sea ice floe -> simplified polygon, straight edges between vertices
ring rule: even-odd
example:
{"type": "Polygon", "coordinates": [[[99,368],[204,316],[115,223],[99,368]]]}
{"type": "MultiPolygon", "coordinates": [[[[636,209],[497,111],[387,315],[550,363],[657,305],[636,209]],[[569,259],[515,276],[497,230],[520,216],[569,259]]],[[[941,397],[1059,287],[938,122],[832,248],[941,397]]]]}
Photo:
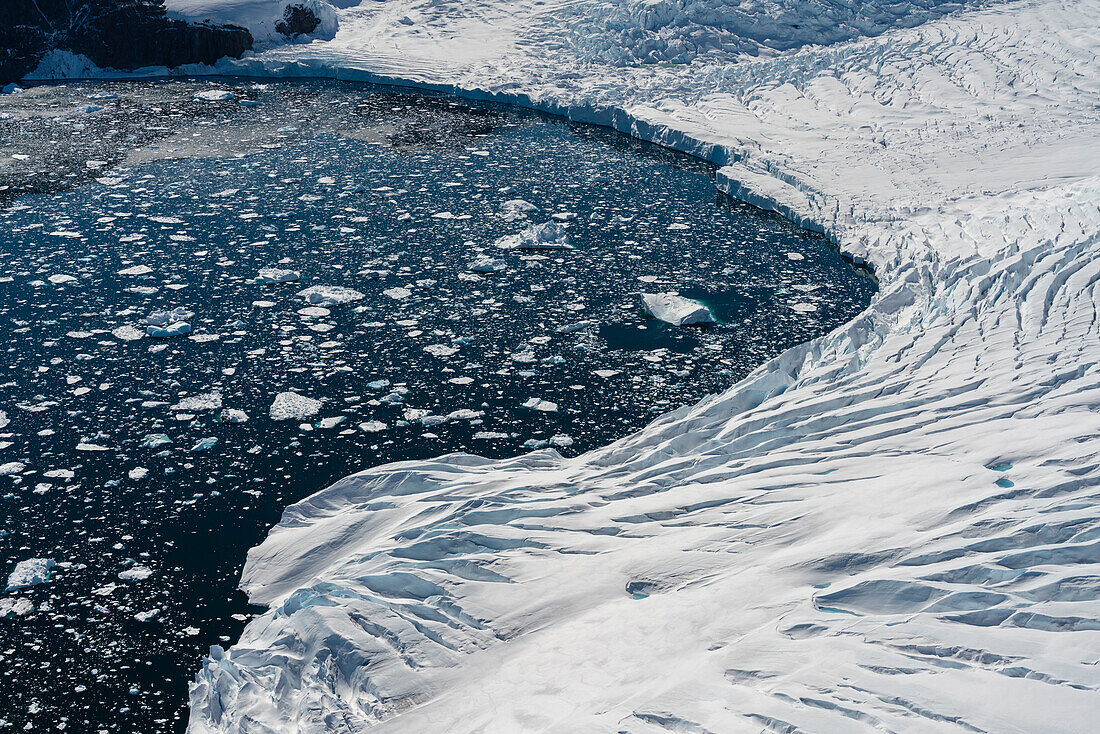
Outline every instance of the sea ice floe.
{"type": "Polygon", "coordinates": [[[700,302],[682,297],[675,293],[662,293],[652,294],[642,293],[641,298],[646,310],[650,315],[659,320],[676,326],[715,323],[715,319],[708,308],[700,302]]]}
{"type": "Polygon", "coordinates": [[[118,574],[118,578],[128,582],[139,581],[147,579],[153,575],[153,571],[149,567],[142,565],[134,565],[118,574]]]}
{"type": "Polygon", "coordinates": [[[523,403],[522,407],[541,412],[555,412],[559,409],[557,403],[533,397],[523,403]]]}
{"type": "Polygon", "coordinates": [[[233,100],[235,96],[234,93],[228,90],[207,90],[198,92],[194,95],[194,99],[197,101],[216,102],[233,100]]]}
{"type": "Polygon", "coordinates": [[[8,578],[6,590],[10,591],[28,587],[48,581],[51,570],[57,565],[53,559],[43,558],[30,558],[17,563],[8,578]]]}
{"type": "Polygon", "coordinates": [[[485,257],[479,257],[468,264],[468,270],[479,273],[495,273],[503,271],[507,269],[507,264],[505,260],[497,258],[485,257]]]}
{"type": "Polygon", "coordinates": [[[300,272],[288,269],[270,268],[261,268],[256,278],[256,282],[262,284],[277,284],[297,282],[300,278],[300,272]]]}
{"type": "Polygon", "coordinates": [[[227,424],[239,424],[247,422],[249,417],[245,411],[237,409],[227,409],[222,411],[219,418],[220,422],[227,424]]]}
{"type": "Polygon", "coordinates": [[[505,249],[538,250],[550,250],[571,249],[567,236],[565,225],[554,222],[546,222],[540,224],[532,225],[519,233],[499,238],[495,243],[498,248],[505,249]]]}
{"type": "Polygon", "coordinates": [[[314,415],[321,409],[322,401],[310,398],[295,392],[286,391],[278,394],[269,409],[269,417],[273,420],[279,421],[288,420],[300,420],[314,415]]]}
{"type": "Polygon", "coordinates": [[[154,272],[153,269],[145,265],[135,265],[118,271],[118,275],[129,276],[142,276],[154,272]]]}
{"type": "Polygon", "coordinates": [[[218,410],[222,407],[223,399],[221,393],[215,392],[184,397],[177,403],[171,406],[170,410],[177,412],[197,412],[218,410]]]}
{"type": "Polygon", "coordinates": [[[313,306],[328,307],[345,304],[363,299],[365,295],[355,290],[341,286],[315,285],[298,292],[297,295],[313,306]]]}

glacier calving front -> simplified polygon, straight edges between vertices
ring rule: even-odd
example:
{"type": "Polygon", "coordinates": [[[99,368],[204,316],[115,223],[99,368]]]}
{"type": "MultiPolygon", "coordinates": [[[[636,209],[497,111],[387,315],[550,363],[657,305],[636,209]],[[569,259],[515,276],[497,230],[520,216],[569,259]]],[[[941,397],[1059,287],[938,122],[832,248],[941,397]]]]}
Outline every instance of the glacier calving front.
{"type": "Polygon", "coordinates": [[[269,605],[228,652],[214,649],[192,687],[191,732],[854,731],[1084,732],[1100,716],[1100,238],[1098,1],[1035,0],[983,5],[946,15],[946,3],[853,3],[823,46],[806,46],[800,16],[814,28],[830,18],[822,2],[533,2],[398,0],[345,8],[334,40],[275,48],[219,69],[242,74],[329,75],[350,79],[394,80],[520,103],[607,125],[720,163],[720,187],[830,234],[846,252],[873,265],[882,285],[869,310],[843,329],[781,355],[726,392],[668,415],[611,446],[568,460],[549,450],[501,462],[462,455],[370,469],[290,507],[266,541],[250,553],[242,584],[254,602],[269,605]],[[757,24],[741,45],[731,42],[754,12],[789,21],[757,24]],[[691,64],[609,65],[654,58],[691,64]]]}

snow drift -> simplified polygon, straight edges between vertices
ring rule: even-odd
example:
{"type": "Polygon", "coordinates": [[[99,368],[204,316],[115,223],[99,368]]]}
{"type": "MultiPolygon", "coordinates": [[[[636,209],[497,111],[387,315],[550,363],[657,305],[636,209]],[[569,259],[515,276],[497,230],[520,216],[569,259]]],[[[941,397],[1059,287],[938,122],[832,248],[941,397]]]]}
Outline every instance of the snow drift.
{"type": "MultiPolygon", "coordinates": [[[[881,289],[864,315],[834,333],[785,353],[724,393],[660,418],[637,434],[572,460],[548,450],[501,462],[463,455],[365,470],[289,508],[265,542],[250,553],[241,584],[254,602],[268,606],[229,651],[213,648],[191,690],[191,732],[358,731],[989,731],[1087,731],[1095,719],[1100,672],[1100,412],[1100,207],[1097,36],[1100,2],[1031,0],[966,10],[935,4],[840,4],[841,15],[879,8],[873,28],[853,22],[817,47],[800,19],[757,57],[697,55],[690,65],[623,65],[600,56],[608,28],[592,22],[631,5],[606,3],[398,2],[346,8],[332,42],[280,47],[218,69],[249,74],[327,74],[350,79],[391,79],[524,104],[607,125],[720,163],[719,187],[830,234],[846,252],[875,266],[881,289]]],[[[714,26],[733,21],[726,5],[668,6],[649,2],[659,17],[641,27],[669,39],[692,34],[695,8],[714,7],[714,26]]],[[[742,4],[739,13],[764,25],[768,6],[742,4]]],[[[809,28],[823,15],[805,4],[809,28]]]]}

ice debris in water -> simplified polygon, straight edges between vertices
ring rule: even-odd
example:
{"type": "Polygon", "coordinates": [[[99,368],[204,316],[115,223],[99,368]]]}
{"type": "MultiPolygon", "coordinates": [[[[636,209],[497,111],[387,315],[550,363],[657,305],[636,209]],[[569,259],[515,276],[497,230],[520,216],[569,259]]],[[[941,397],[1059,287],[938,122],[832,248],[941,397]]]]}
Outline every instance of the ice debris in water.
{"type": "Polygon", "coordinates": [[[226,409],[221,413],[219,418],[222,423],[229,424],[240,424],[248,421],[249,417],[245,411],[237,409],[226,409]]]}
{"type": "Polygon", "coordinates": [[[652,294],[642,293],[641,298],[647,312],[652,316],[657,319],[676,326],[715,323],[714,317],[706,306],[695,300],[684,298],[675,293],[662,293],[652,294]]]}
{"type": "Polygon", "coordinates": [[[23,616],[29,613],[34,609],[34,605],[30,600],[22,598],[0,598],[0,619],[12,616],[23,616]]]}
{"type": "Polygon", "coordinates": [[[130,568],[123,571],[118,574],[119,579],[130,582],[135,581],[139,581],[147,579],[153,575],[153,571],[149,567],[141,565],[135,565],[130,568]]]}
{"type": "Polygon", "coordinates": [[[146,316],[146,332],[148,336],[158,338],[168,338],[187,334],[191,332],[191,326],[188,320],[194,317],[194,313],[182,307],[178,307],[170,311],[155,311],[146,316]]]}
{"type": "Polygon", "coordinates": [[[182,399],[177,403],[171,406],[171,410],[177,412],[197,412],[218,410],[222,407],[223,401],[222,394],[215,392],[211,393],[189,396],[182,399]]]}
{"type": "Polygon", "coordinates": [[[308,303],[315,306],[326,307],[345,304],[363,299],[365,295],[355,290],[340,286],[318,285],[301,290],[297,295],[302,298],[308,303]]]}
{"type": "Polygon", "coordinates": [[[218,441],[217,437],[208,437],[200,440],[189,450],[194,453],[205,451],[210,449],[217,445],[218,441]]]}
{"type": "Polygon", "coordinates": [[[228,90],[207,90],[196,93],[193,98],[197,101],[206,101],[210,102],[227,101],[234,99],[234,93],[228,90]]]}
{"type": "Polygon", "coordinates": [[[0,409],[0,429],[5,427],[10,424],[10,420],[6,412],[0,409]]]}
{"type": "Polygon", "coordinates": [[[43,558],[31,558],[18,562],[10,574],[7,583],[7,590],[10,591],[28,587],[45,582],[49,579],[49,573],[57,565],[53,559],[43,558]]]}
{"type": "Polygon", "coordinates": [[[277,284],[297,282],[300,278],[300,272],[288,269],[270,268],[261,268],[256,278],[256,282],[262,284],[277,284]]]}
{"type": "Polygon", "coordinates": [[[61,285],[74,282],[78,279],[68,274],[53,274],[48,277],[47,280],[54,285],[61,285]]]}
{"type": "Polygon", "coordinates": [[[565,225],[554,222],[546,222],[541,224],[532,225],[519,233],[499,238],[495,243],[498,248],[505,249],[537,250],[542,249],[556,250],[561,249],[572,249],[567,237],[565,225]]]}
{"type": "Polygon", "coordinates": [[[503,218],[508,221],[525,218],[528,213],[538,210],[535,205],[522,199],[515,199],[506,201],[501,204],[501,210],[503,218]]]}
{"type": "Polygon", "coordinates": [[[471,261],[468,265],[468,269],[473,272],[484,273],[494,273],[504,271],[507,267],[507,263],[502,259],[483,256],[471,261]]]}
{"type": "Polygon", "coordinates": [[[118,275],[131,276],[140,276],[149,274],[153,272],[153,269],[145,265],[135,265],[118,271],[118,275]]]}
{"type": "Polygon", "coordinates": [[[0,476],[14,475],[22,473],[26,466],[23,462],[15,461],[0,464],[0,476]]]}
{"type": "Polygon", "coordinates": [[[269,415],[272,420],[280,421],[285,420],[300,420],[315,415],[321,409],[322,401],[310,398],[294,392],[280,392],[275,398],[269,410],[269,415]]]}
{"type": "Polygon", "coordinates": [[[530,398],[521,405],[526,408],[542,412],[556,412],[558,409],[558,405],[553,402],[533,397],[530,398]]]}

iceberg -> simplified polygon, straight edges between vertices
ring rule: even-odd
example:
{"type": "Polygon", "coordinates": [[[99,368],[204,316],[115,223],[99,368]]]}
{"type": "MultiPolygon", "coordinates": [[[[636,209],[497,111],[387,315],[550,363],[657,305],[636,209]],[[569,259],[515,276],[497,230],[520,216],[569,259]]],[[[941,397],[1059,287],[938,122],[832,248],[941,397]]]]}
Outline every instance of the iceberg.
{"type": "Polygon", "coordinates": [[[356,290],[340,286],[318,285],[301,290],[297,295],[313,306],[325,308],[353,302],[363,299],[364,295],[356,290]]]}
{"type": "Polygon", "coordinates": [[[700,302],[682,297],[675,293],[666,293],[650,294],[642,293],[641,298],[647,313],[659,320],[677,326],[716,323],[710,309],[700,302]]]}

